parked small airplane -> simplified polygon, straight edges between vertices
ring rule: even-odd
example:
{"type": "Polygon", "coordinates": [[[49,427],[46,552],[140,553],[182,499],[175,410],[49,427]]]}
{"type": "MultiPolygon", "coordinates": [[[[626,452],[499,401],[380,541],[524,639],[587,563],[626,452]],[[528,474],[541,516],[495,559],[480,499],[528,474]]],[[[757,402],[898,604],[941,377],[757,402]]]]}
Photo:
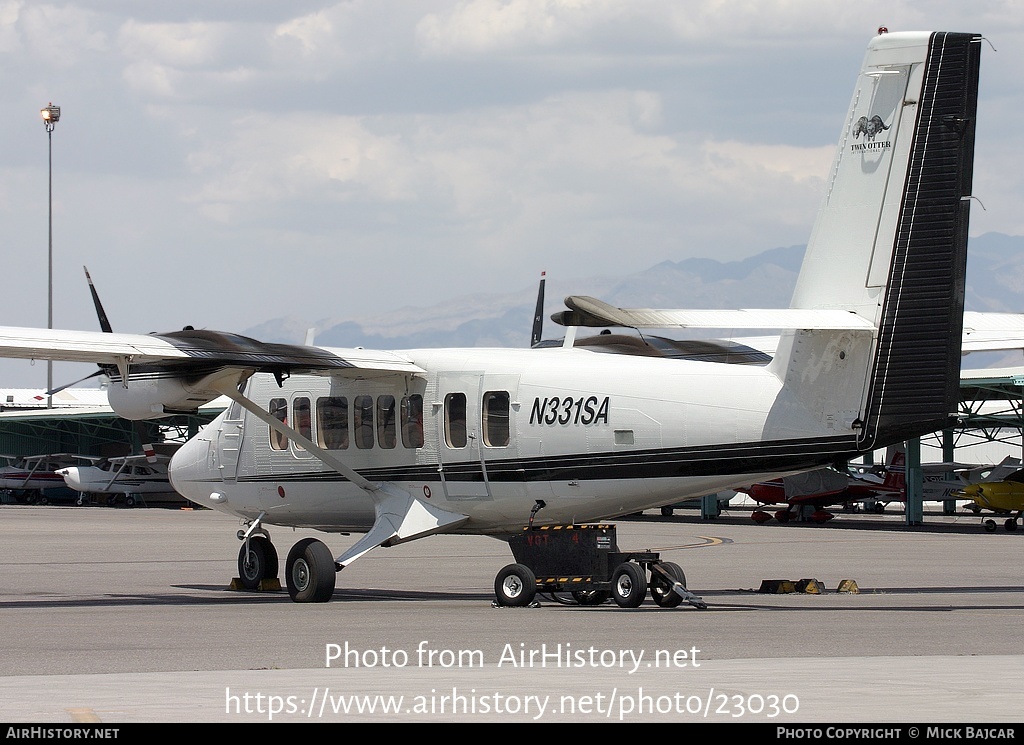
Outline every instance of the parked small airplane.
{"type": "MultiPolygon", "coordinates": [[[[395,352],[269,344],[229,334],[191,329],[154,335],[0,328],[0,356],[97,362],[110,378],[109,403],[120,415],[137,420],[190,410],[222,394],[232,401],[227,410],[177,452],[170,463],[170,482],[187,499],[242,518],[239,572],[247,588],[278,575],[278,557],[265,526],[277,525],[365,535],[337,556],[321,541],[305,537],[292,547],[283,568],[290,596],[297,602],[325,602],[333,595],[337,572],[371,550],[439,533],[483,534],[507,539],[531,528],[599,521],[777,476],[817,468],[948,427],[956,410],[981,37],[972,33],[881,33],[869,42],[790,309],[721,311],[619,309],[586,297],[570,297],[555,320],[568,328],[563,346],[516,349],[418,349],[395,352]],[[775,354],[766,364],[734,364],[663,353],[656,344],[598,354],[602,341],[574,346],[575,328],[581,326],[782,329],[775,354]],[[878,115],[887,127],[868,142],[853,137],[854,122],[878,115]]],[[[517,562],[497,573],[494,593],[502,605],[528,605],[537,589],[533,568],[517,562]]],[[[612,596],[622,606],[644,597],[648,577],[634,562],[624,562],[612,575],[612,596]]],[[[661,606],[673,588],[651,572],[650,587],[661,606]]]]}
{"type": "MultiPolygon", "coordinates": [[[[979,483],[972,483],[964,487],[960,493],[961,497],[972,501],[978,512],[985,510],[1001,515],[1008,515],[1004,522],[1004,526],[1007,531],[1016,531],[1018,521],[1024,513],[1024,469],[1019,469],[999,480],[992,480],[979,483]]],[[[983,520],[984,529],[991,532],[996,530],[996,522],[989,517],[983,520]]]]}
{"type": "Polygon", "coordinates": [[[17,500],[31,504],[46,504],[52,499],[55,493],[63,492],[66,487],[63,478],[55,473],[56,470],[82,460],[82,456],[64,453],[23,456],[0,456],[8,460],[9,465],[0,467],[0,489],[9,490],[17,500]]]}
{"type": "Polygon", "coordinates": [[[97,460],[94,464],[85,466],[67,466],[56,471],[68,487],[83,494],[96,494],[109,495],[108,502],[112,503],[117,495],[123,495],[126,506],[133,506],[147,495],[177,495],[170,483],[168,472],[169,456],[140,454],[102,459],[97,460]]]}
{"type": "MultiPolygon", "coordinates": [[[[805,509],[807,518],[821,524],[835,516],[825,508],[833,506],[863,504],[865,508],[881,514],[889,503],[906,501],[906,458],[904,446],[900,444],[887,448],[886,463],[878,465],[849,464],[845,469],[827,468],[757,483],[737,490],[760,503],[786,505],[773,515],[781,522],[786,522],[805,509]]],[[[996,481],[1020,468],[1020,460],[1008,455],[1000,464],[986,465],[938,462],[922,464],[922,501],[946,502],[966,498],[959,495],[968,484],[979,481],[996,481]]],[[[751,517],[760,524],[770,519],[772,515],[757,509],[751,517]]]]}

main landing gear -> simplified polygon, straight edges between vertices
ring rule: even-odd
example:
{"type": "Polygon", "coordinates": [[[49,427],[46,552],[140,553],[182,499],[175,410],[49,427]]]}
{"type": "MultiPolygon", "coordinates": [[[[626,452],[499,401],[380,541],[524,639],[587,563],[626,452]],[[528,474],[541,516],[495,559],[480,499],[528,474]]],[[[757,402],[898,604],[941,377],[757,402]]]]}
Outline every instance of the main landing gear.
{"type": "MultiPolygon", "coordinates": [[[[1017,530],[1018,526],[1018,520],[1021,519],[1022,513],[1023,512],[1019,511],[1016,514],[1006,518],[1003,524],[1006,531],[1013,532],[1017,530]]],[[[996,531],[997,527],[996,521],[990,518],[988,518],[983,520],[983,526],[987,532],[992,532],[996,531]]]]}
{"type": "Polygon", "coordinates": [[[538,528],[529,527],[509,541],[516,562],[505,567],[497,574],[494,585],[496,607],[523,607],[533,605],[538,593],[549,595],[558,602],[571,602],[584,606],[600,605],[611,599],[621,608],[640,608],[648,593],[658,607],[675,608],[685,600],[695,607],[703,609],[707,607],[701,599],[686,589],[686,579],[682,569],[675,563],[661,561],[658,554],[649,552],[620,552],[616,545],[614,525],[573,525],[538,528]],[[572,601],[561,600],[559,595],[570,595],[572,601]]]}

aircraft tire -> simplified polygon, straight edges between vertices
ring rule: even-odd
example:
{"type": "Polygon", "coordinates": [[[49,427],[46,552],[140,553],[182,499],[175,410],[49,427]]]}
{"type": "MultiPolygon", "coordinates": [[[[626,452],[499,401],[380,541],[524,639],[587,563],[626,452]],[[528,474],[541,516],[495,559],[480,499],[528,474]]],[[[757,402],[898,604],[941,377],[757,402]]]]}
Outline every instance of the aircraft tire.
{"type": "MultiPolygon", "coordinates": [[[[652,571],[650,585],[650,593],[653,600],[659,607],[668,608],[676,607],[682,602],[683,597],[672,589],[663,578],[656,573],[652,571]]],[[[685,574],[679,565],[671,562],[664,562],[659,565],[666,570],[669,574],[685,588],[686,584],[685,574]]]]}
{"type": "Polygon", "coordinates": [[[313,538],[305,538],[296,543],[289,552],[286,564],[286,582],[289,595],[294,602],[329,602],[334,592],[337,572],[333,556],[325,543],[313,538]]]}
{"type": "Polygon", "coordinates": [[[612,576],[612,594],[616,604],[623,608],[636,608],[641,605],[647,593],[647,583],[644,570],[637,564],[632,562],[624,562],[615,569],[612,576]]]}
{"type": "Polygon", "coordinates": [[[247,556],[245,543],[240,547],[238,562],[239,577],[243,586],[249,590],[259,589],[262,580],[278,578],[279,562],[276,550],[271,541],[264,536],[251,536],[249,542],[249,550],[247,556]]]}
{"type": "Polygon", "coordinates": [[[600,605],[610,599],[611,593],[605,590],[590,589],[592,590],[578,590],[571,593],[572,596],[577,603],[582,606],[595,606],[600,605]]]}
{"type": "Polygon", "coordinates": [[[873,507],[874,512],[877,514],[883,514],[885,511],[885,504],[881,502],[876,502],[873,507]]]}
{"type": "Polygon", "coordinates": [[[534,573],[528,566],[517,563],[505,566],[496,576],[494,584],[495,595],[498,605],[508,607],[523,607],[528,605],[534,600],[536,593],[536,577],[534,573]]]}
{"type": "Polygon", "coordinates": [[[125,499],[125,506],[129,508],[134,507],[136,503],[136,497],[132,494],[126,494],[125,499]]]}
{"type": "Polygon", "coordinates": [[[994,532],[996,529],[996,524],[994,520],[990,519],[986,519],[983,524],[986,531],[990,532],[994,532]]]}
{"type": "Polygon", "coordinates": [[[1005,521],[1004,526],[1006,531],[1012,532],[1016,530],[1017,526],[1016,519],[1010,518],[1005,521]]]}

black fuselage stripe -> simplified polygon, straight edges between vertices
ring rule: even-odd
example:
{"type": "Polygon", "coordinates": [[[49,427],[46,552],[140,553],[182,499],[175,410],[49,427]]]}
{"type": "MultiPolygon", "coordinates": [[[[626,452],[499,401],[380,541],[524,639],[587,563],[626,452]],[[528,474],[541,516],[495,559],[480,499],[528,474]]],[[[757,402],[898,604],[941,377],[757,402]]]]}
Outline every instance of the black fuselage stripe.
{"type": "MultiPolygon", "coordinates": [[[[487,480],[495,482],[524,482],[582,480],[616,480],[646,478],[679,478],[811,469],[858,456],[853,437],[792,442],[747,443],[689,448],[646,450],[627,453],[599,453],[584,455],[547,456],[534,458],[486,460],[487,480]]],[[[413,481],[436,482],[443,478],[448,481],[479,482],[485,480],[479,460],[442,463],[443,470],[440,474],[436,464],[414,464],[362,469],[359,474],[371,481],[413,481]]],[[[257,482],[346,481],[345,477],[333,470],[301,472],[274,472],[252,476],[238,475],[238,482],[257,482]]]]}

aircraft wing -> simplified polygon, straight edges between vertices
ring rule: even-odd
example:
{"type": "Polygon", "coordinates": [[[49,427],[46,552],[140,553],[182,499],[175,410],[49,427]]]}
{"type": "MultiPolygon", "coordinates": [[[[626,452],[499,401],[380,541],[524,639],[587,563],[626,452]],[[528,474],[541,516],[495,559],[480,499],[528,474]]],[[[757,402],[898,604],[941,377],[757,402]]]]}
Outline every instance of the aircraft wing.
{"type": "Polygon", "coordinates": [[[261,342],[241,335],[214,331],[189,329],[162,334],[136,334],[9,327],[0,327],[0,357],[81,362],[112,366],[158,364],[173,368],[239,367],[267,371],[310,372],[346,376],[363,376],[369,373],[423,373],[422,369],[397,355],[369,350],[328,350],[319,347],[261,342]]]}

